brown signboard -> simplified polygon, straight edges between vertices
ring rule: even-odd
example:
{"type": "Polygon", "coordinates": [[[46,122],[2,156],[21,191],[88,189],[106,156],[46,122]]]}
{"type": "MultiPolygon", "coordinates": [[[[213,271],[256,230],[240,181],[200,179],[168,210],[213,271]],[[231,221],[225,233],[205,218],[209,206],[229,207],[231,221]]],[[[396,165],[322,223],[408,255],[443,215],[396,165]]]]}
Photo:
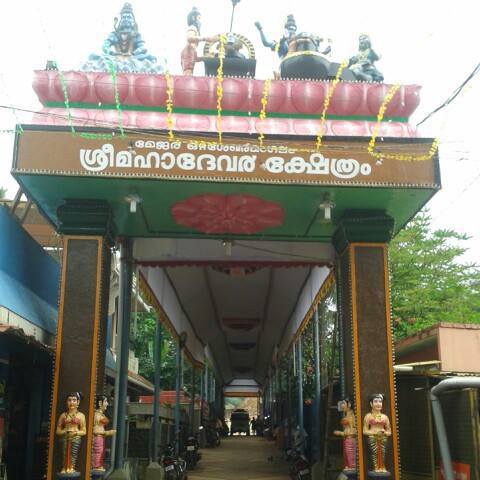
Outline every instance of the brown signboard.
{"type": "Polygon", "coordinates": [[[217,138],[193,135],[176,137],[174,141],[169,141],[167,135],[159,133],[129,134],[125,137],[118,135],[108,138],[86,138],[79,132],[26,130],[18,137],[14,173],[81,176],[116,177],[139,177],[178,180],[193,180],[265,183],[420,187],[438,187],[439,182],[436,156],[427,160],[391,160],[389,156],[398,154],[415,158],[428,155],[432,142],[424,139],[389,139],[380,143],[378,150],[386,155],[385,159],[374,158],[367,150],[369,139],[347,138],[337,139],[325,138],[320,149],[316,152],[314,140],[281,139],[276,141],[265,141],[261,147],[256,140],[241,138],[224,138],[220,145],[217,138]]]}

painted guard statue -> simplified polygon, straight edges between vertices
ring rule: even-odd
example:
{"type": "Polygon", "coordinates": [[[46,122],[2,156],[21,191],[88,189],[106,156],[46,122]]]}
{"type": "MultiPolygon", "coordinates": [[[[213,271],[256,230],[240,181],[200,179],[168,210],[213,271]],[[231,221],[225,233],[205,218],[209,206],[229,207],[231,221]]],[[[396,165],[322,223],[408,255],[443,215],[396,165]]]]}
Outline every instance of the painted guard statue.
{"type": "Polygon", "coordinates": [[[62,466],[61,471],[57,473],[57,478],[61,479],[68,478],[79,478],[81,473],[76,470],[76,465],[83,437],[86,435],[86,426],[85,415],[78,410],[80,404],[81,396],[80,392],[70,392],[66,398],[67,410],[61,414],[57,422],[56,434],[62,443],[62,466]]]}
{"type": "Polygon", "coordinates": [[[94,436],[92,450],[92,468],[91,473],[92,479],[102,478],[106,472],[104,464],[105,460],[106,437],[110,437],[116,435],[116,430],[107,430],[107,425],[109,424],[109,420],[105,414],[105,412],[108,406],[108,400],[106,396],[100,394],[95,397],[94,427],[93,432],[94,436]]]}
{"type": "Polygon", "coordinates": [[[363,435],[366,436],[371,460],[372,469],[368,471],[368,476],[372,478],[385,478],[390,476],[390,472],[387,471],[386,464],[386,452],[388,440],[392,433],[389,419],[386,415],[382,413],[384,395],[380,393],[375,393],[370,396],[369,402],[371,411],[365,415],[363,425],[363,435]]]}
{"type": "Polygon", "coordinates": [[[343,453],[344,463],[343,474],[349,479],[355,479],[357,475],[356,469],[357,461],[357,446],[356,441],[357,431],[355,415],[352,406],[352,401],[347,397],[338,402],[338,410],[344,413],[341,420],[342,430],[335,430],[333,434],[342,438],[343,440],[343,453]]]}
{"type": "Polygon", "coordinates": [[[166,69],[166,63],[164,59],[159,60],[154,56],[148,54],[144,41],[140,35],[131,4],[125,3],[120,13],[120,19],[115,18],[114,25],[114,29],[104,42],[101,55],[93,54],[90,55],[87,62],[82,66],[81,70],[97,72],[106,71],[110,71],[112,63],[116,72],[125,73],[164,73],[166,69]]]}

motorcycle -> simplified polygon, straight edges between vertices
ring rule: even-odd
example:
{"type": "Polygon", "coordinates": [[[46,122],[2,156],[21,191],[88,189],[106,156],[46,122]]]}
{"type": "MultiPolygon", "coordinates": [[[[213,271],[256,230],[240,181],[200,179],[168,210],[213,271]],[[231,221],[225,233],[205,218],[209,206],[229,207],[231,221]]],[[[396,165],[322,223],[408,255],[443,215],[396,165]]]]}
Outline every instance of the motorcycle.
{"type": "Polygon", "coordinates": [[[217,428],[215,426],[211,425],[207,425],[206,430],[206,443],[208,447],[218,447],[220,444],[220,435],[217,428]]]}
{"type": "Polygon", "coordinates": [[[187,438],[186,445],[185,459],[189,470],[193,470],[196,466],[198,461],[201,459],[201,455],[199,451],[199,444],[197,436],[192,435],[187,438]]]}
{"type": "Polygon", "coordinates": [[[187,480],[186,467],[186,461],[181,458],[175,458],[174,451],[174,447],[171,445],[166,445],[163,457],[162,462],[164,468],[165,476],[165,480],[187,480]]]}
{"type": "Polygon", "coordinates": [[[290,475],[293,480],[310,480],[311,478],[310,466],[308,461],[299,448],[291,448],[286,451],[286,458],[291,464],[290,471],[290,475]]]}

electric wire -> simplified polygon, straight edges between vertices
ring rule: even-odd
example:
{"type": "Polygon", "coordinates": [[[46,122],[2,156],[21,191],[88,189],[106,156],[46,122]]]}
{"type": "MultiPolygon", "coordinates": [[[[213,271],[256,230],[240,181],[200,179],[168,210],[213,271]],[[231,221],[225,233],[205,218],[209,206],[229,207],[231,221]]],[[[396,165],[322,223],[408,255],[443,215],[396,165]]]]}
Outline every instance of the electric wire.
{"type": "MultiPolygon", "coordinates": [[[[118,124],[116,123],[94,119],[87,119],[84,117],[70,116],[59,113],[32,110],[24,108],[0,104],[0,109],[14,109],[18,112],[28,113],[60,120],[68,122],[70,118],[76,123],[76,127],[96,127],[110,129],[114,131],[118,130],[118,124]]],[[[154,126],[150,131],[136,128],[124,126],[123,128],[124,132],[145,137],[165,139],[167,130],[166,128],[155,130],[154,126]]],[[[365,153],[365,148],[361,148],[361,143],[357,149],[354,145],[347,146],[330,144],[326,147],[330,150],[342,152],[347,151],[351,154],[360,153],[365,153]]],[[[190,141],[192,133],[210,139],[214,142],[218,135],[216,132],[180,132],[179,136],[183,136],[183,141],[190,141]]],[[[398,152],[404,149],[410,151],[413,144],[405,143],[407,144],[397,143],[389,145],[382,145],[383,152],[393,151],[398,152]]],[[[247,134],[254,143],[257,139],[255,134],[247,134]]],[[[236,137],[237,132],[229,132],[232,139],[236,137]]],[[[315,149],[311,148],[308,152],[316,153],[315,149]]],[[[417,148],[422,149],[423,145],[419,143],[417,148]]],[[[58,125],[58,127],[69,126],[68,124],[65,125],[58,125]]],[[[277,144],[272,138],[271,142],[277,144]]]]}
{"type": "Polygon", "coordinates": [[[471,80],[476,74],[480,72],[480,63],[478,63],[474,69],[462,83],[459,87],[457,87],[451,95],[444,102],[423,118],[420,122],[416,124],[417,128],[419,126],[429,119],[435,114],[447,106],[461,93],[464,88],[471,80]]]}
{"type": "Polygon", "coordinates": [[[321,258],[306,255],[291,253],[283,252],[260,247],[257,247],[240,242],[235,241],[234,244],[235,246],[239,246],[246,249],[272,254],[280,256],[287,257],[301,258],[307,260],[313,261],[319,263],[326,263],[320,259],[321,258]]]}

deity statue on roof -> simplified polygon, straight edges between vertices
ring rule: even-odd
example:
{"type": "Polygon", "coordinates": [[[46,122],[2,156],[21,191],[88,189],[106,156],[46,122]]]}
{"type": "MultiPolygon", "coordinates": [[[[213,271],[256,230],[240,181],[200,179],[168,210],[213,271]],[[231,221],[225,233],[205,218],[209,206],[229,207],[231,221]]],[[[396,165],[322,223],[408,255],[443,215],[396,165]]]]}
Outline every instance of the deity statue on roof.
{"type": "MultiPolygon", "coordinates": [[[[283,35],[279,40],[271,42],[267,40],[260,23],[256,21],[255,25],[259,31],[263,45],[278,53],[280,61],[279,72],[275,72],[275,76],[280,78],[299,79],[311,79],[326,80],[334,78],[338,70],[339,64],[331,61],[327,56],[331,53],[331,40],[327,38],[323,38],[311,32],[297,32],[297,25],[293,15],[288,15],[284,25],[285,30],[283,35]]],[[[342,73],[341,80],[354,80],[353,74],[346,69],[342,73]]]]}
{"type": "Polygon", "coordinates": [[[297,26],[294,16],[291,14],[287,16],[284,27],[285,29],[284,34],[280,40],[271,42],[267,40],[260,22],[255,22],[255,25],[259,31],[263,45],[272,50],[277,52],[280,59],[284,58],[289,54],[300,51],[309,51],[318,52],[325,55],[331,52],[331,46],[329,45],[320,52],[320,45],[325,39],[312,34],[303,32],[297,35],[297,26]]]}
{"type": "Polygon", "coordinates": [[[201,29],[201,12],[194,6],[187,16],[187,42],[181,53],[181,60],[182,70],[184,75],[193,75],[194,67],[199,60],[197,53],[198,44],[203,41],[214,41],[214,38],[202,37],[200,33],[201,29]]]}
{"type": "Polygon", "coordinates": [[[155,56],[148,54],[144,41],[140,35],[131,4],[125,3],[120,13],[120,18],[115,18],[114,23],[114,29],[105,41],[100,55],[94,54],[90,55],[87,62],[82,67],[82,71],[110,71],[112,64],[116,72],[129,73],[163,73],[166,69],[166,63],[164,59],[158,60],[155,56]]]}
{"type": "Polygon", "coordinates": [[[374,62],[378,61],[381,57],[371,48],[371,41],[369,36],[365,34],[361,34],[359,37],[359,50],[357,54],[350,58],[348,67],[355,75],[356,79],[371,82],[383,82],[384,78],[382,73],[374,66],[374,62]]]}

